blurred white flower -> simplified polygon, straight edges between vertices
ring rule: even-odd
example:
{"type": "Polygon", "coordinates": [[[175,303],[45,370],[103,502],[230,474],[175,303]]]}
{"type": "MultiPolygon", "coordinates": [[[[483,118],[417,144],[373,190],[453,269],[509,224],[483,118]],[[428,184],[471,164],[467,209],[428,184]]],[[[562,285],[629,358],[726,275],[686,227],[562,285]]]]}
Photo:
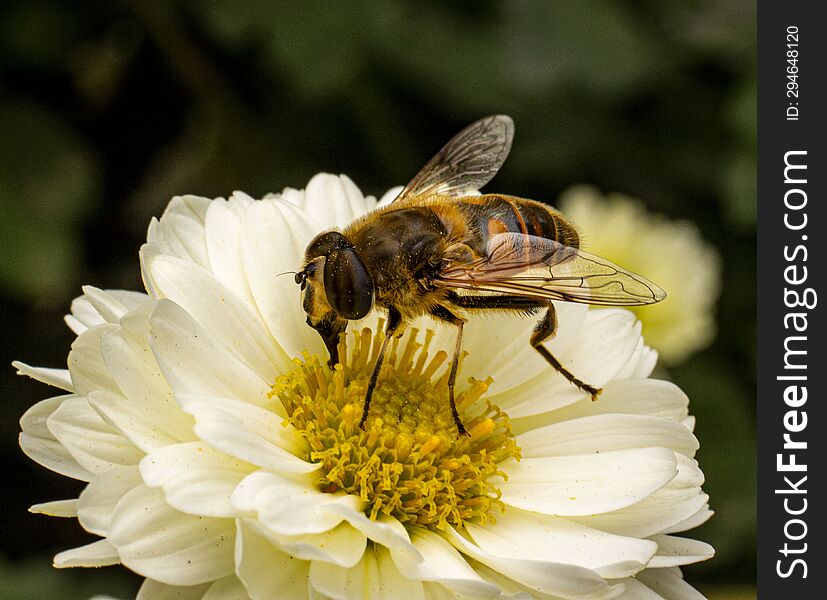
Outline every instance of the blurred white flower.
{"type": "Polygon", "coordinates": [[[702,238],[696,226],[692,222],[671,220],[662,215],[650,212],[638,201],[619,194],[603,195],[591,186],[576,186],[563,193],[558,204],[562,212],[572,220],[582,235],[581,245],[587,251],[602,256],[655,282],[667,292],[666,299],[656,304],[633,309],[643,325],[643,333],[647,343],[657,350],[662,362],[673,365],[684,361],[693,353],[708,346],[714,338],[716,330],[715,305],[721,290],[721,262],[717,250],[702,238]]]}
{"type": "Polygon", "coordinates": [[[628,311],[559,304],[560,329],[549,347],[574,374],[606,389],[596,403],[549,367],[527,343],[533,320],[500,316],[471,320],[465,331],[464,389],[457,400],[470,437],[458,437],[446,404],[445,360],[455,333],[423,319],[397,342],[375,397],[366,432],[355,427],[376,347],[377,315],[353,326],[341,353],[343,366],[327,369],[319,336],[305,324],[294,279],[277,275],[300,267],[306,243],[321,229],[343,225],[377,205],[347,178],[321,174],[302,191],[289,189],[258,201],[237,192],[229,200],[175,197],[160,220],[152,223],[140,258],[147,294],[86,288],[65,320],[76,334],[66,370],[38,368],[16,363],[19,372],[66,391],[31,408],[21,420],[20,446],[35,462],[88,484],[78,498],[35,505],[31,511],[76,519],[100,540],[56,555],[56,567],[123,565],[146,577],[139,598],[431,599],[462,598],[696,598],[700,595],[681,579],[679,566],[711,557],[708,544],[672,535],[702,524],[710,515],[685,396],[674,384],[648,378],[657,357],[641,340],[639,324],[628,311]]]}

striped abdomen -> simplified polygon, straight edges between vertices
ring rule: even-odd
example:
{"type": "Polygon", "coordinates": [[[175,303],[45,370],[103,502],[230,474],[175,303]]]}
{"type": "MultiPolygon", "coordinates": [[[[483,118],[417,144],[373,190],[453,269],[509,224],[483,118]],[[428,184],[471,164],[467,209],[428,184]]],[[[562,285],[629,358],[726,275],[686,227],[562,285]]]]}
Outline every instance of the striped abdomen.
{"type": "Polygon", "coordinates": [[[488,195],[464,197],[455,201],[454,205],[464,213],[468,223],[478,237],[478,251],[484,251],[491,236],[502,233],[519,233],[554,240],[570,247],[577,248],[579,244],[579,238],[576,231],[557,210],[536,201],[498,194],[486,194],[488,195]]]}

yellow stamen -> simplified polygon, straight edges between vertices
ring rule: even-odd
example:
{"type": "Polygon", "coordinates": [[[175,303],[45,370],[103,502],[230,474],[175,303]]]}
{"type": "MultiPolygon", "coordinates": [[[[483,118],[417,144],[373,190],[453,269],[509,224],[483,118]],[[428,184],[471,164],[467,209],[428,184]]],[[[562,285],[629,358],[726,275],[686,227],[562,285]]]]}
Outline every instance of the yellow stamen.
{"type": "Polygon", "coordinates": [[[504,479],[497,465],[505,459],[521,457],[507,415],[482,398],[493,379],[469,380],[469,387],[455,398],[469,436],[459,435],[451,415],[447,386],[447,369],[435,377],[448,358],[444,350],[428,355],[434,332],[426,330],[423,343],[417,342],[418,332],[412,328],[403,340],[393,340],[374,394],[365,430],[358,429],[367,382],[377,358],[382,338],[366,328],[340,341],[339,350],[344,363],[331,370],[316,356],[305,355],[303,361],[296,361],[296,369],[278,378],[269,396],[280,401],[288,413],[286,420],[308,444],[306,460],[322,462],[317,482],[320,492],[356,495],[366,503],[365,513],[373,520],[384,514],[393,516],[403,523],[435,528],[494,521],[496,511],[504,509],[497,484],[504,479]]]}

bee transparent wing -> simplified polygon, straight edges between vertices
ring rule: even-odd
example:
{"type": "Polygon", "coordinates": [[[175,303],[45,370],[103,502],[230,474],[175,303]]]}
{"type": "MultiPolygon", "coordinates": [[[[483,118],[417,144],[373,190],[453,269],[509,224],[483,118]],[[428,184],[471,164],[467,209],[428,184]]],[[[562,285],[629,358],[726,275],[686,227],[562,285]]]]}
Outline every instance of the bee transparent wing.
{"type": "Polygon", "coordinates": [[[398,202],[408,199],[439,194],[455,196],[466,195],[481,188],[493,178],[504,162],[510,150],[514,133],[514,126],[511,118],[504,115],[493,115],[474,122],[452,138],[419,172],[407,185],[393,202],[398,202]]]}
{"type": "Polygon", "coordinates": [[[492,236],[485,256],[469,262],[449,264],[444,267],[435,282],[439,286],[468,290],[608,306],[635,306],[655,303],[666,297],[665,292],[655,284],[602,258],[549,239],[516,233],[504,233],[492,236]]]}

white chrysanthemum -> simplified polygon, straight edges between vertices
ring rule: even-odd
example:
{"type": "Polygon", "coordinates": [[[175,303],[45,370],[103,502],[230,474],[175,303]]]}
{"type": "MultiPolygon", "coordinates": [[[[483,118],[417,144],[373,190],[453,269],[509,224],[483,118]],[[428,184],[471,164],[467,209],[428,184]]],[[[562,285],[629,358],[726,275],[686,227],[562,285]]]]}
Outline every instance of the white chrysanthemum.
{"type": "Polygon", "coordinates": [[[667,292],[666,299],[654,305],[635,309],[635,314],[641,321],[647,343],[657,350],[661,361],[668,364],[678,364],[695,352],[708,346],[715,336],[715,305],[721,289],[721,269],[720,258],[715,248],[703,240],[696,226],[691,222],[670,220],[661,215],[647,211],[641,203],[618,193],[603,197],[597,189],[589,186],[576,186],[562,193],[559,207],[583,233],[582,244],[585,250],[606,258],[655,282],[667,292]]]}
{"type": "Polygon", "coordinates": [[[682,580],[678,566],[711,557],[708,544],[672,535],[696,526],[710,517],[685,395],[674,384],[647,378],[656,361],[630,312],[559,304],[560,330],[549,347],[574,374],[606,389],[596,403],[558,374],[527,344],[533,319],[504,317],[473,318],[467,326],[458,405],[471,436],[457,436],[447,405],[445,362],[456,333],[424,319],[396,342],[376,393],[365,433],[355,427],[376,343],[376,315],[353,325],[341,349],[342,367],[327,369],[319,336],[305,325],[294,278],[279,274],[299,267],[305,245],[321,229],[343,225],[377,205],[345,177],[318,174],[303,191],[289,189],[257,201],[237,192],[230,199],[174,198],[160,221],[153,221],[140,257],[147,294],[85,288],[66,321],[77,334],[65,370],[17,366],[20,372],[66,391],[35,406],[22,417],[21,447],[32,459],[54,471],[89,483],[78,498],[35,505],[32,511],[75,518],[101,540],[56,555],[56,567],[122,564],[146,577],[140,598],[362,599],[535,598],[696,598],[700,595],[682,580]]]}

